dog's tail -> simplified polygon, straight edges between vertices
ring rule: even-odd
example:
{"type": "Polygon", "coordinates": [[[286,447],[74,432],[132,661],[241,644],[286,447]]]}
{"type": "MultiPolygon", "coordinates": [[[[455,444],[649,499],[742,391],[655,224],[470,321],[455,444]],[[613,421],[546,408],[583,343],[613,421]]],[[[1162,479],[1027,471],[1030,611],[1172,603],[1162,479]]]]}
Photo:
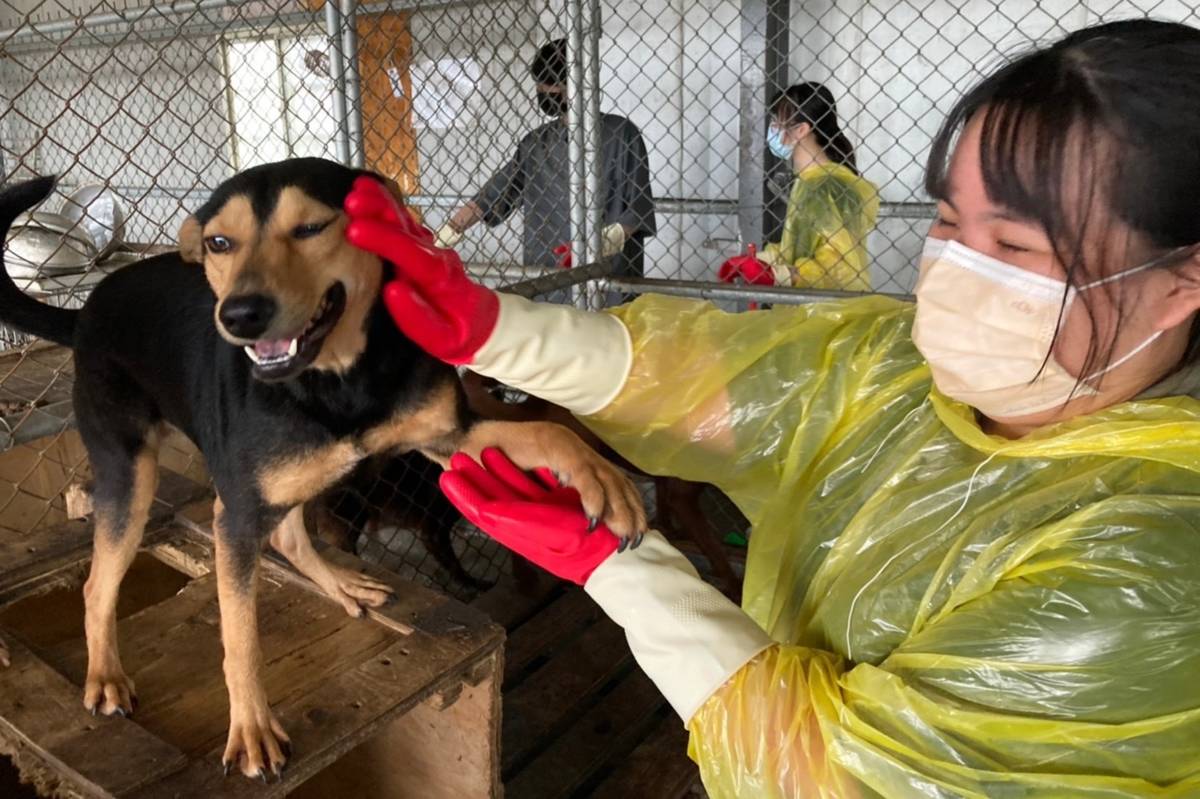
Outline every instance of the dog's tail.
{"type": "MultiPolygon", "coordinates": [[[[62,345],[73,346],[76,321],[78,314],[77,310],[59,308],[40,302],[25,294],[9,276],[0,253],[0,322],[24,332],[62,345]]],[[[41,202],[50,194],[56,182],[54,177],[41,177],[9,187],[0,192],[0,242],[5,241],[12,223],[19,214],[41,202]]]]}

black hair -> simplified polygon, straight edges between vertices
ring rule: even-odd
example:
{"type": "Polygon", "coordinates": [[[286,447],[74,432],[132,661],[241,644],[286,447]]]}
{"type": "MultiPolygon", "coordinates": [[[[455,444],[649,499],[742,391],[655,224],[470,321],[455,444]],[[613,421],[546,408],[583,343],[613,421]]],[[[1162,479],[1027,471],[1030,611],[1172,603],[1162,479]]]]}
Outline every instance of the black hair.
{"type": "Polygon", "coordinates": [[[539,49],[530,65],[530,72],[535,82],[550,85],[566,86],[568,77],[567,48],[567,42],[565,38],[551,41],[539,49]]]}
{"type": "MultiPolygon", "coordinates": [[[[1086,264],[1084,246],[1091,230],[1104,231],[1113,220],[1092,214],[1099,206],[1129,227],[1150,252],[1119,254],[1127,268],[1156,256],[1165,268],[1179,263],[1173,252],[1186,256],[1200,240],[1200,217],[1194,197],[1200,178],[1200,30],[1182,24],[1140,19],[1107,23],[1080,30],[1051,45],[1030,51],[1009,62],[958,101],[934,139],[926,173],[926,190],[933,198],[944,199],[950,158],[963,127],[978,117],[981,125],[980,159],[983,182],[989,199],[1044,227],[1070,284],[1077,287],[1102,276],[1102,264],[1086,264]]],[[[1089,374],[1112,360],[1117,334],[1115,328],[1106,346],[1092,341],[1083,373],[1089,374]]],[[[1121,320],[1123,294],[1109,284],[1121,320]]],[[[1086,291],[1078,296],[1090,314],[1086,291]]]]}
{"type": "Polygon", "coordinates": [[[847,167],[858,175],[853,147],[840,128],[834,98],[828,87],[816,82],[804,82],[789,87],[772,98],[769,108],[771,116],[785,126],[807,123],[811,125],[818,144],[830,159],[847,167]]]}

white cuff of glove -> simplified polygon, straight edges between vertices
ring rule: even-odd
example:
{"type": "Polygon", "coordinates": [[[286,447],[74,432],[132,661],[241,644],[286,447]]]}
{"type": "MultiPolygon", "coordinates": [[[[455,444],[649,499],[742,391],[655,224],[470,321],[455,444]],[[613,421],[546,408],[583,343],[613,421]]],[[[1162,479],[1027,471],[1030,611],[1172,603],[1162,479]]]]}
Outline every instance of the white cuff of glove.
{"type": "Polygon", "coordinates": [[[454,249],[462,240],[465,235],[461,232],[456,230],[449,224],[445,224],[436,232],[436,242],[437,246],[445,249],[454,249]]]}
{"type": "Polygon", "coordinates": [[[499,293],[500,308],[495,330],[468,366],[471,370],[563,407],[581,416],[596,413],[612,402],[624,386],[632,366],[632,341],[628,331],[618,319],[608,314],[583,311],[571,306],[533,302],[518,296],[499,293]]]}
{"type": "Polygon", "coordinates": [[[657,531],[650,531],[639,548],[613,554],[593,571],[584,588],[606,614],[624,629],[635,660],[665,696],[685,725],[714,692],[756,655],[774,643],[767,634],[735,604],[700,578],[690,562],[657,531]]]}
{"type": "Polygon", "coordinates": [[[790,265],[775,251],[765,251],[758,255],[759,260],[764,262],[771,270],[775,285],[789,287],[793,285],[792,273],[790,265]]]}
{"type": "Polygon", "coordinates": [[[600,258],[608,258],[619,253],[623,250],[627,238],[624,227],[618,223],[614,223],[609,225],[602,230],[602,240],[600,254],[600,258]]]}

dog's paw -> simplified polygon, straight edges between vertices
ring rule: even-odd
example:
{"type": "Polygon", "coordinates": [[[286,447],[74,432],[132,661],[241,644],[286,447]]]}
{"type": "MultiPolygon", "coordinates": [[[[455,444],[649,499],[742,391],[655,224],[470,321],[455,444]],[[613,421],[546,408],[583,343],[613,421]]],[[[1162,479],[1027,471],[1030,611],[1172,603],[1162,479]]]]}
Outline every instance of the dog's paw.
{"type": "Polygon", "coordinates": [[[264,703],[246,706],[231,702],[231,721],[227,743],[222,759],[222,767],[226,777],[236,768],[247,778],[260,780],[265,783],[281,777],[291,753],[290,740],[268,706],[264,703]]]}
{"type": "Polygon", "coordinates": [[[574,433],[561,425],[548,422],[534,422],[520,425],[521,435],[496,443],[516,465],[523,469],[532,470],[543,466],[552,471],[560,482],[577,490],[587,517],[597,522],[602,522],[617,536],[638,542],[647,529],[647,518],[641,494],[626,473],[600,455],[574,433]]]}
{"type": "Polygon", "coordinates": [[[137,700],[133,681],[126,676],[121,668],[116,667],[89,669],[84,686],[84,708],[93,715],[119,716],[127,718],[132,717],[137,704],[137,700]]]}
{"type": "Polygon", "coordinates": [[[383,606],[394,598],[393,589],[388,585],[356,571],[327,563],[328,574],[315,581],[329,597],[340,603],[351,617],[360,618],[365,614],[365,608],[383,606]]]}

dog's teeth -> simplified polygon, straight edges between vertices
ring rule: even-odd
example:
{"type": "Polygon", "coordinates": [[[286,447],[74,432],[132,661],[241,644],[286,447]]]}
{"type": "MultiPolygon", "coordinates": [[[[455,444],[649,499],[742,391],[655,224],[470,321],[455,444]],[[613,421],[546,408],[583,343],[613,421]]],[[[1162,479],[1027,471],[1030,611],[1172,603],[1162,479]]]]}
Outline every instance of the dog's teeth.
{"type": "Polygon", "coordinates": [[[259,364],[262,362],[258,355],[253,346],[245,346],[244,349],[247,354],[254,363],[259,364]]]}
{"type": "Polygon", "coordinates": [[[297,354],[298,350],[298,338],[293,338],[290,342],[287,352],[287,357],[292,358],[297,354]]]}

